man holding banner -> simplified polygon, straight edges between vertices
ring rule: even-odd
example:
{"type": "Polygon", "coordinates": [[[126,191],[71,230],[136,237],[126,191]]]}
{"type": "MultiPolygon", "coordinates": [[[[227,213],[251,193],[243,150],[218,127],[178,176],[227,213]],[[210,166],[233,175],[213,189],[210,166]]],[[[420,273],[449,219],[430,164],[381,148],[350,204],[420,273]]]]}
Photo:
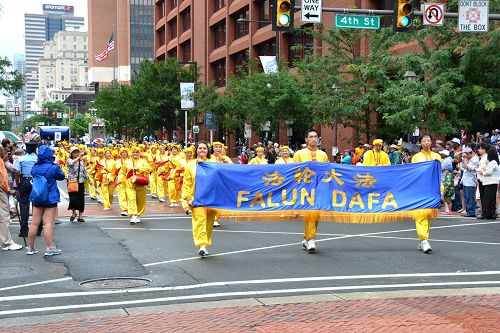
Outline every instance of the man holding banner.
{"type": "MultiPolygon", "coordinates": [[[[310,129],[305,132],[306,148],[300,150],[295,153],[293,159],[294,162],[305,162],[310,161],[325,162],[329,162],[328,158],[325,152],[321,151],[318,147],[319,138],[318,133],[315,129],[310,129]]],[[[319,220],[319,214],[316,212],[309,212],[304,215],[304,239],[302,243],[303,249],[312,252],[316,250],[315,243],[316,233],[319,220]]]]}
{"type": "MultiPolygon", "coordinates": [[[[433,160],[437,160],[441,161],[440,155],[431,151],[432,142],[432,138],[430,134],[423,134],[420,141],[421,145],[421,151],[413,156],[411,162],[414,163],[429,161],[433,160]]],[[[430,227],[430,218],[418,218],[415,220],[416,224],[416,231],[419,238],[420,242],[417,249],[426,253],[430,253],[432,250],[430,243],[428,242],[430,227]]]]}

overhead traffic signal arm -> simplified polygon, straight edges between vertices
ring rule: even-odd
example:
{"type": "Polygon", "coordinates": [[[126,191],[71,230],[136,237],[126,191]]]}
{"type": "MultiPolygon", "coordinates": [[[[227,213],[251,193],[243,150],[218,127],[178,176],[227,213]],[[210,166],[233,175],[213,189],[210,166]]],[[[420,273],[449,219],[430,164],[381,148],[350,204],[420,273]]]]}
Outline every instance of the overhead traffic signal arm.
{"type": "Polygon", "coordinates": [[[393,30],[396,32],[405,32],[412,31],[414,27],[414,13],[416,5],[420,1],[410,0],[394,0],[393,23],[393,30]]]}
{"type": "Polygon", "coordinates": [[[293,31],[294,21],[294,12],[295,0],[274,0],[273,4],[272,21],[272,31],[293,31]]]}

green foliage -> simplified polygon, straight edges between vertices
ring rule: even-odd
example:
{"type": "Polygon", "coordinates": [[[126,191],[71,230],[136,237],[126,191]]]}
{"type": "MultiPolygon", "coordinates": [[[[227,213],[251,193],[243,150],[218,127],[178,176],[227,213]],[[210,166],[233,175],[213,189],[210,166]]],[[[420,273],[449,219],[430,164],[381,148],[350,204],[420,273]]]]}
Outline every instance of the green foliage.
{"type": "Polygon", "coordinates": [[[60,119],[55,119],[50,116],[42,114],[37,114],[23,121],[20,127],[21,131],[25,131],[27,127],[29,131],[32,128],[36,128],[39,124],[43,123],[45,125],[53,125],[57,126],[62,124],[60,119]]]}
{"type": "Polygon", "coordinates": [[[11,94],[22,89],[24,77],[19,73],[15,71],[10,70],[11,62],[6,58],[0,58],[0,92],[8,94],[11,94]]]}
{"type": "Polygon", "coordinates": [[[0,118],[0,130],[3,131],[11,131],[12,129],[12,119],[10,115],[8,114],[4,115],[1,115],[0,118]]]}
{"type": "Polygon", "coordinates": [[[121,85],[115,82],[108,86],[102,88],[95,102],[98,116],[104,120],[108,131],[117,133],[121,132],[122,128],[126,128],[128,134],[138,137],[142,136],[155,129],[163,127],[172,130],[175,126],[175,110],[180,108],[180,82],[194,82],[193,68],[184,67],[172,58],[164,62],[143,61],[135,79],[130,85],[121,85]]]}
{"type": "Polygon", "coordinates": [[[86,113],[84,117],[80,114],[76,114],[75,118],[70,119],[70,128],[71,136],[74,137],[81,137],[85,135],[85,134],[89,132],[89,125],[91,122],[91,115],[86,113]]]}

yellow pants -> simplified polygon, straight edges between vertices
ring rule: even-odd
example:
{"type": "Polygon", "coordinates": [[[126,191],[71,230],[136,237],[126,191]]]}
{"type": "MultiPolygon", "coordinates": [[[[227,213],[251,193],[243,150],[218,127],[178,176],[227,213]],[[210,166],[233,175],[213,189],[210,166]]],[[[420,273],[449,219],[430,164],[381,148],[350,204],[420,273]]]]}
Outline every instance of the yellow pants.
{"type": "Polygon", "coordinates": [[[416,224],[416,231],[418,236],[420,240],[428,240],[430,231],[430,220],[427,218],[421,218],[415,220],[416,224]]]}
{"type": "Polygon", "coordinates": [[[144,215],[146,204],[146,197],[147,191],[146,186],[134,186],[126,188],[127,203],[128,212],[129,216],[140,216],[144,215]]]}
{"type": "Polygon", "coordinates": [[[116,187],[117,197],[118,195],[118,201],[120,208],[121,211],[124,212],[128,212],[127,202],[127,198],[126,187],[124,184],[118,184],[116,187]]]}
{"type": "Polygon", "coordinates": [[[103,202],[103,207],[106,208],[110,208],[113,202],[114,196],[113,198],[114,193],[114,189],[115,187],[114,183],[110,184],[103,184],[101,187],[101,198],[103,202]]]}
{"type": "Polygon", "coordinates": [[[162,176],[159,176],[158,175],[156,184],[157,188],[157,194],[159,199],[165,199],[167,194],[167,181],[165,180],[163,180],[162,176]]]}
{"type": "Polygon", "coordinates": [[[192,209],[192,230],[194,243],[197,248],[199,248],[202,246],[210,246],[212,243],[211,238],[213,229],[214,215],[213,211],[205,207],[196,207],[192,209]]]}
{"type": "Polygon", "coordinates": [[[157,177],[156,172],[152,172],[149,176],[149,180],[150,194],[153,195],[158,195],[157,186],[157,177]]]}
{"type": "Polygon", "coordinates": [[[93,178],[91,176],[88,181],[88,183],[89,193],[90,197],[96,198],[98,197],[95,186],[94,187],[95,182],[93,178]]]}
{"type": "Polygon", "coordinates": [[[168,192],[169,202],[176,202],[178,203],[180,199],[180,191],[178,190],[179,184],[179,179],[175,179],[173,180],[169,180],[168,183],[168,192]]]}
{"type": "Polygon", "coordinates": [[[315,212],[307,212],[305,216],[304,217],[304,239],[306,240],[315,239],[316,237],[316,233],[319,221],[319,214],[315,212]]]}

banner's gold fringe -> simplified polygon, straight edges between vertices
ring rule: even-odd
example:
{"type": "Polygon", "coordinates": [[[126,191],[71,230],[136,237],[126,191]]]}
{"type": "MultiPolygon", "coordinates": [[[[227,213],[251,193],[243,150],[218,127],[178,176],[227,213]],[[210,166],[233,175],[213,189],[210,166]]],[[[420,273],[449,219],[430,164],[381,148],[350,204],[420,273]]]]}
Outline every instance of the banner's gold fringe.
{"type": "Polygon", "coordinates": [[[374,213],[357,213],[311,210],[285,211],[258,211],[241,211],[213,209],[220,218],[231,220],[244,221],[285,221],[311,219],[322,221],[336,222],[356,224],[382,223],[389,222],[395,222],[405,220],[413,220],[425,218],[430,219],[438,217],[438,209],[420,209],[394,212],[374,213]]]}

